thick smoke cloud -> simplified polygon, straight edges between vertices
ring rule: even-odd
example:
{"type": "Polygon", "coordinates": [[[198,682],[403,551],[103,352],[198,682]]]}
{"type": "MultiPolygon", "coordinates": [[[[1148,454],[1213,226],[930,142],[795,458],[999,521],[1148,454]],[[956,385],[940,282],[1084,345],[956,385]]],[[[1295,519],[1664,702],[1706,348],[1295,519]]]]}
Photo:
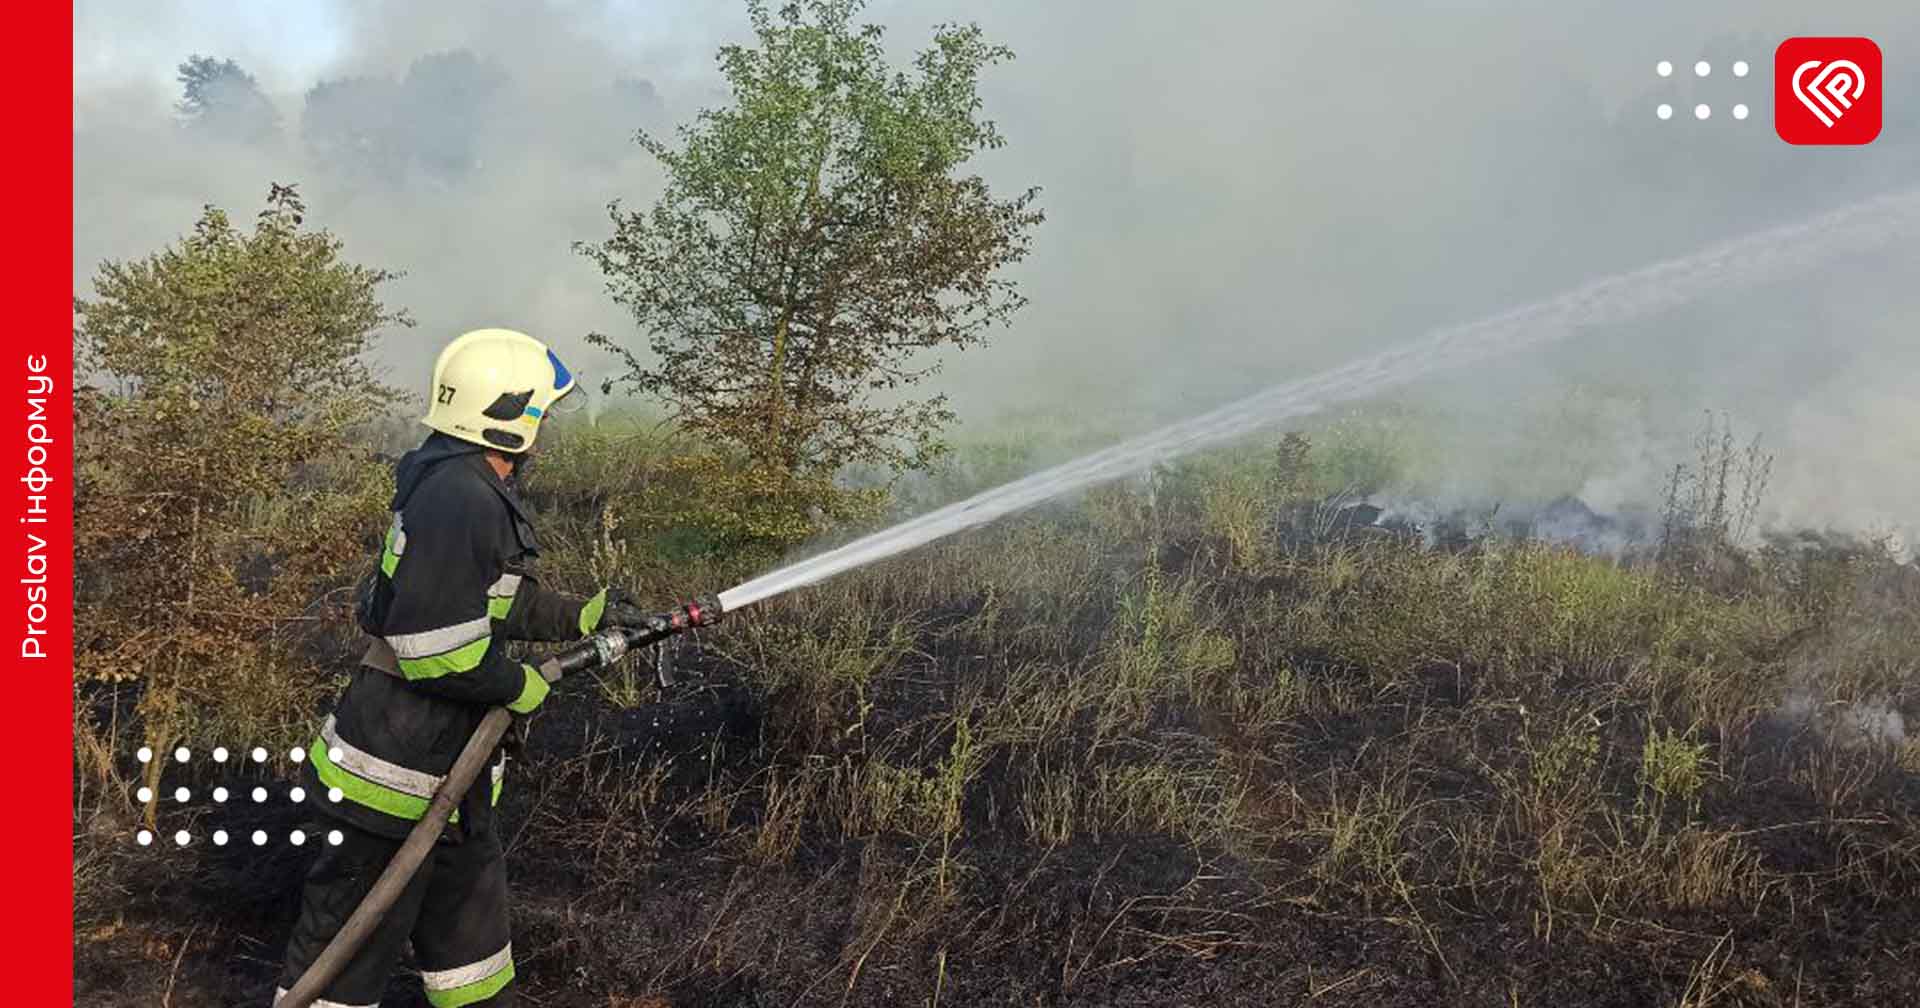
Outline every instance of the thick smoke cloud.
{"type": "MultiPolygon", "coordinates": [[[[974,19],[1020,55],[988,76],[985,99],[1011,142],[980,165],[1005,190],[1039,183],[1049,216],[1021,273],[1033,304],[992,347],[950,360],[940,382],[971,421],[1035,409],[1134,430],[1455,322],[1865,196],[1920,183],[1920,10],[1904,0],[1835,3],[1474,0],[1045,4],[993,0],[963,4],[874,3],[903,57],[937,20],[974,19]],[[1873,35],[1887,55],[1886,130],[1872,147],[1791,149],[1772,136],[1771,49],[1783,36],[1839,32],[1873,35]],[[1660,101],[1681,111],[1664,123],[1652,114],[1660,101]]],[[[401,382],[414,384],[440,340],[474,324],[519,324],[573,350],[589,373],[608,364],[583,350],[582,332],[630,330],[570,241],[604,236],[606,200],[649,201],[658,172],[626,138],[635,127],[665,128],[721,97],[711,49],[746,36],[744,13],[731,3],[312,2],[279,17],[229,15],[255,5],[94,0],[77,7],[75,286],[80,294],[101,258],[144,255],[187,228],[204,202],[250,213],[272,180],[301,182],[313,218],[341,235],[356,260],[408,271],[391,293],[422,322],[382,351],[401,382]],[[272,143],[228,141],[174,126],[172,67],[194,52],[238,60],[277,107],[281,130],[272,143]]],[[[1651,494],[1712,409],[1777,454],[1768,519],[1914,529],[1920,517],[1920,241],[1889,257],[1833,264],[1787,289],[1733,292],[1628,330],[1596,332],[1544,356],[1433,383],[1419,397],[1459,419],[1428,437],[1445,455],[1425,490],[1466,495],[1509,482],[1557,453],[1562,485],[1604,507],[1651,494]]]]}

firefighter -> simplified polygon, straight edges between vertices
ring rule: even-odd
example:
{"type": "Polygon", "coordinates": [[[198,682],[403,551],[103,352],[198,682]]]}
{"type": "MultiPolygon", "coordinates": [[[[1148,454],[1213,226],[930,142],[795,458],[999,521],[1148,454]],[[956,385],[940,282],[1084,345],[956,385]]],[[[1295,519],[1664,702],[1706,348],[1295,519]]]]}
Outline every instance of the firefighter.
{"type": "MultiPolygon", "coordinates": [[[[502,328],[464,333],[441,352],[434,367],[426,425],[433,433],[397,463],[391,522],[377,566],[363,583],[357,618],[374,640],[304,760],[308,801],[344,835],[341,844],[324,846],[305,879],[300,913],[290,938],[276,1002],[324,949],[394,854],[485,713],[497,705],[524,716],[541,706],[550,686],[533,667],[508,657],[506,640],[568,641],[607,626],[642,626],[647,616],[614,589],[584,599],[545,589],[530,569],[540,545],[513,486],[551,409],[576,389],[576,380],[548,347],[530,336],[502,328]]],[[[494,753],[490,768],[461,799],[435,850],[380,925],[315,1006],[376,1006],[410,940],[428,1001],[437,1008],[507,1004],[514,974],[503,851],[493,819],[505,772],[506,754],[494,753]]]]}

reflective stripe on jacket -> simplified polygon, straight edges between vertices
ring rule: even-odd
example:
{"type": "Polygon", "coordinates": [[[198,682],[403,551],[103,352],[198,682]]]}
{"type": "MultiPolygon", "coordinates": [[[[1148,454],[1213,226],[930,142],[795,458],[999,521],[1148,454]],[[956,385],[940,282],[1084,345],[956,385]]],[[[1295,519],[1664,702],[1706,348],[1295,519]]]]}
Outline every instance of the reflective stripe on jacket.
{"type": "MultiPolygon", "coordinates": [[[[405,834],[489,707],[537,703],[536,671],[506,653],[509,640],[561,641],[576,638],[597,624],[605,593],[584,599],[546,590],[531,573],[539,548],[526,512],[509,486],[493,471],[480,448],[436,433],[398,463],[392,520],[360,611],[361,627],[392,648],[398,676],[361,665],[309,750],[310,803],[365,829],[393,837],[405,834]]],[[[486,831],[500,787],[502,761],[495,757],[492,781],[477,781],[454,815],[462,833],[486,831]]]]}

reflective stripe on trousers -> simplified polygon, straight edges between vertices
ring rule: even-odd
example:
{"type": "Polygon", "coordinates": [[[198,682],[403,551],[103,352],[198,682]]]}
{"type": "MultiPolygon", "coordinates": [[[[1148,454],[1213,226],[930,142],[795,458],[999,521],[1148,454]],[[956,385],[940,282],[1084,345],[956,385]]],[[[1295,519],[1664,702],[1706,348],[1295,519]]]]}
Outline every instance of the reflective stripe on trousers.
{"type": "Polygon", "coordinates": [[[437,1008],[457,1008],[493,997],[515,977],[511,942],[483,960],[449,969],[433,971],[422,970],[422,979],[428,1001],[437,1008]]]}

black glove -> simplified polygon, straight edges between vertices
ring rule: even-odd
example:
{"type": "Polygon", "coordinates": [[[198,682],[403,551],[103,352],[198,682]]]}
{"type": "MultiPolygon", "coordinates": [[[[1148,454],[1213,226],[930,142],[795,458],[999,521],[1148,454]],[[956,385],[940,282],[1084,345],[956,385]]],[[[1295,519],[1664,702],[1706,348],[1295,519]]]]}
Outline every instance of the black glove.
{"type": "Polygon", "coordinates": [[[621,588],[611,587],[606,590],[604,607],[596,629],[615,627],[643,628],[651,626],[658,615],[638,607],[628,592],[621,588]]]}

